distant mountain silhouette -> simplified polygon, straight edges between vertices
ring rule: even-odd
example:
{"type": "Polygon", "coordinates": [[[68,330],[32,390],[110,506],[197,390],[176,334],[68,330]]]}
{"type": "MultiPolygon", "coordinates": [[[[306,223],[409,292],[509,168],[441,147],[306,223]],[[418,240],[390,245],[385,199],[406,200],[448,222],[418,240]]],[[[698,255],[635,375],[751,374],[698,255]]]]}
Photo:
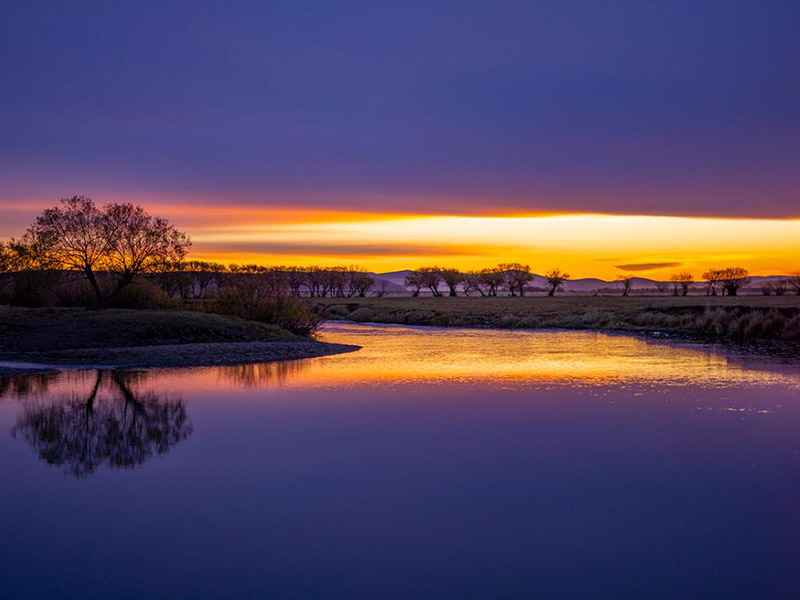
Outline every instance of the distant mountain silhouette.
{"type": "MultiPolygon", "coordinates": [[[[605,280],[597,278],[580,278],[567,281],[561,287],[562,291],[581,293],[592,293],[603,290],[622,288],[621,284],[614,280],[605,280]]],[[[382,273],[370,273],[376,281],[383,280],[388,281],[387,293],[401,293],[411,290],[404,285],[405,276],[413,271],[407,269],[382,273]]],[[[666,279],[661,281],[642,277],[633,277],[632,289],[648,289],[655,290],[659,283],[669,283],[666,279]]],[[[787,277],[778,275],[770,276],[751,276],[750,288],[760,288],[766,283],[772,282],[787,277]]],[[[535,273],[533,280],[525,287],[530,288],[541,288],[546,289],[548,285],[545,277],[535,273]]],[[[447,291],[445,285],[441,284],[439,288],[443,292],[447,291]]],[[[702,280],[693,284],[698,287],[702,286],[702,280]]]]}

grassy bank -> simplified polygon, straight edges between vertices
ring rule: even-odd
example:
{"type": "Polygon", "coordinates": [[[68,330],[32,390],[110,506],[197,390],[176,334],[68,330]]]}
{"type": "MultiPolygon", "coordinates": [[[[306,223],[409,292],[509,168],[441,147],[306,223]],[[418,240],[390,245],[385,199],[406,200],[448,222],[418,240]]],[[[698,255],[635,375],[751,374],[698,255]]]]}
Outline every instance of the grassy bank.
{"type": "Polygon", "coordinates": [[[229,316],[181,310],[95,310],[60,308],[37,309],[0,307],[0,360],[65,364],[99,364],[115,366],[186,366],[206,364],[236,364],[274,360],[285,360],[343,352],[345,347],[316,341],[294,335],[274,326],[229,316]]]}
{"type": "Polygon", "coordinates": [[[800,342],[800,296],[769,297],[759,296],[723,297],[601,297],[564,295],[559,297],[490,298],[458,297],[427,298],[395,297],[346,299],[317,299],[317,307],[327,318],[367,322],[454,327],[535,328],[589,329],[638,333],[661,333],[696,339],[723,341],[763,341],[800,342]]]}

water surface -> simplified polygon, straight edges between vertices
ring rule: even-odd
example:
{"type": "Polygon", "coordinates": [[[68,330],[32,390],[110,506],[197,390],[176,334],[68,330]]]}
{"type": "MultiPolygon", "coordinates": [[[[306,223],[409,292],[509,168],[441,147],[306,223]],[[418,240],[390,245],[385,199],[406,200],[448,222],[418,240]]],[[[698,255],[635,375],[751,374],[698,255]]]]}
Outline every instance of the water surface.
{"type": "Polygon", "coordinates": [[[685,347],[593,333],[447,330],[338,324],[326,328],[327,340],[363,345],[360,352],[294,362],[232,367],[132,372],[77,371],[0,379],[0,467],[4,492],[0,497],[0,581],[4,598],[798,598],[800,588],[800,376],[796,365],[732,360],[708,347],[685,347]]]}

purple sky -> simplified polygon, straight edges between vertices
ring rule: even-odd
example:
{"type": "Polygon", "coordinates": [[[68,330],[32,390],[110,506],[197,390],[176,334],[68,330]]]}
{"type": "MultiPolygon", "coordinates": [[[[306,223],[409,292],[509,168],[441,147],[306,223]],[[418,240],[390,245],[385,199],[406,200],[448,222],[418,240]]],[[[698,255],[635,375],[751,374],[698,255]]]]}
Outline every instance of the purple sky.
{"type": "Polygon", "coordinates": [[[800,217],[800,3],[795,1],[621,2],[341,2],[137,2],[5,3],[0,11],[0,206],[32,202],[51,204],[61,196],[82,193],[102,199],[130,197],[160,198],[162,203],[312,207],[414,213],[591,212],[634,214],[800,217]]]}

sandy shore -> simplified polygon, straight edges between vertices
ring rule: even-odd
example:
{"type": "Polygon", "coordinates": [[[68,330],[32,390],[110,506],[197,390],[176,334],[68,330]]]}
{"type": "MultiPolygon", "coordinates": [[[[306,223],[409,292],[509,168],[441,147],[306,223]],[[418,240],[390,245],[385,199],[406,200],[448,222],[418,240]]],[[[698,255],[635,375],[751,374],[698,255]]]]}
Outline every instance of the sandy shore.
{"type": "Polygon", "coordinates": [[[18,356],[0,352],[0,376],[12,375],[75,368],[171,368],[246,364],[299,359],[331,355],[359,350],[359,346],[327,343],[311,340],[291,340],[286,341],[195,343],[113,348],[60,350],[40,353],[25,353],[18,356]]]}

